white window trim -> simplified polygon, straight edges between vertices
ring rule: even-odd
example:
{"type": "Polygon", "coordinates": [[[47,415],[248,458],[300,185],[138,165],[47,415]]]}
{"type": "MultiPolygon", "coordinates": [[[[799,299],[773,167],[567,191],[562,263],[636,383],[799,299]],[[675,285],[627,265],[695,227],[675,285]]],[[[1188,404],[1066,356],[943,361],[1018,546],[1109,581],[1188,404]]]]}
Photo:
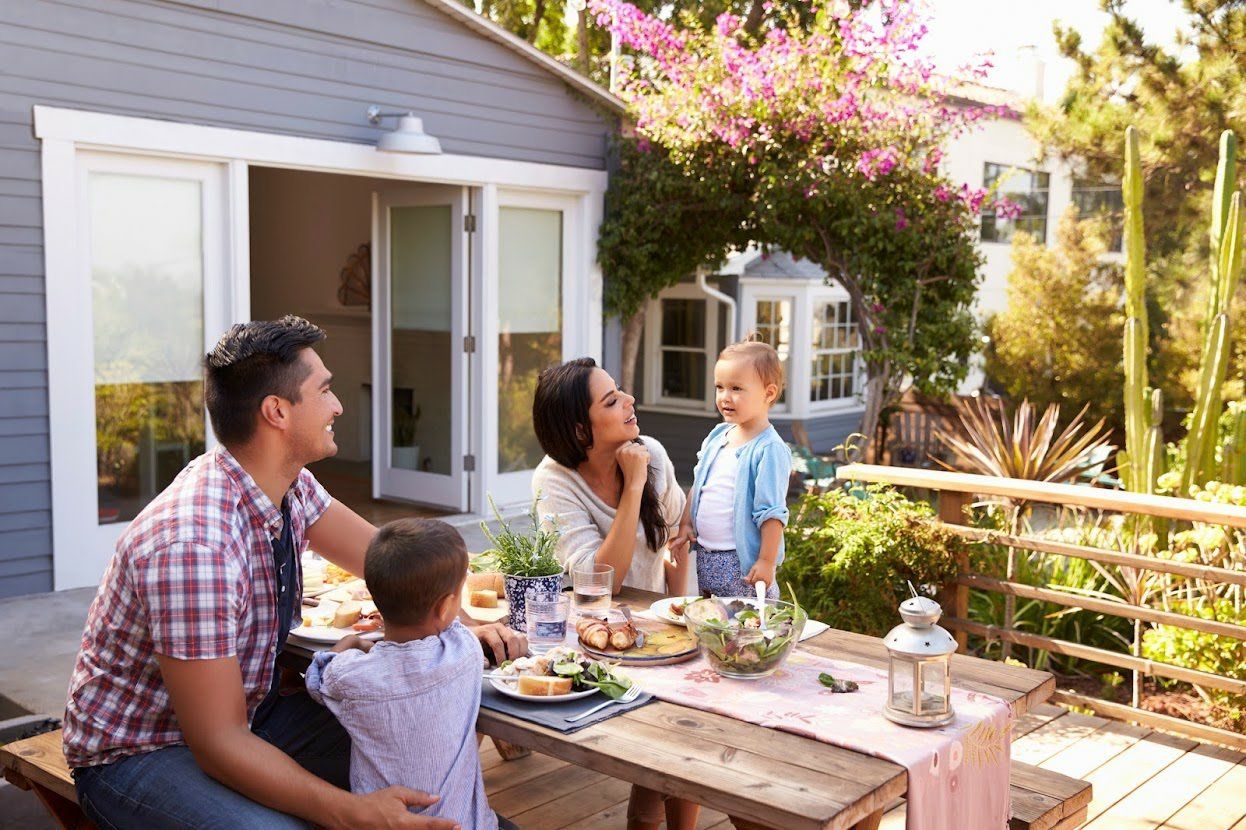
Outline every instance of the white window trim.
{"type": "MultiPolygon", "coordinates": [[[[517,191],[564,196],[571,209],[563,254],[572,264],[564,274],[564,353],[602,358],[602,273],[595,260],[595,235],[602,218],[602,201],[608,182],[606,171],[539,163],[452,154],[428,156],[381,152],[374,145],[315,139],[37,105],[34,107],[34,134],[41,142],[52,478],[54,589],[96,584],[100,575],[85,555],[75,549],[73,524],[76,518],[68,495],[86,438],[70,434],[75,409],[84,393],[77,387],[85,369],[71,344],[84,330],[81,317],[89,316],[89,307],[68,310],[81,277],[78,254],[77,154],[84,150],[222,163],[227,171],[224,199],[230,322],[250,320],[248,169],[250,165],[477,187],[481,229],[472,256],[480,255],[480,284],[473,286],[476,308],[473,330],[482,333],[490,294],[475,291],[497,281],[497,211],[502,190],[519,199],[517,191]]],[[[496,457],[496,425],[493,434],[474,423],[468,451],[481,460],[496,457]]],[[[471,477],[469,510],[485,510],[484,494],[495,484],[485,463],[471,477]]],[[[490,393],[481,361],[473,361],[471,380],[483,399],[490,393]]]]}
{"type": "Polygon", "coordinates": [[[650,406],[667,408],[683,412],[717,412],[712,393],[714,360],[717,354],[719,302],[705,294],[699,287],[692,283],[682,283],[661,291],[657,298],[652,298],[647,302],[644,339],[645,355],[645,403],[650,406]],[[706,305],[706,319],[704,352],[706,356],[706,374],[705,378],[706,400],[695,400],[663,396],[661,385],[661,355],[662,301],[668,299],[702,300],[706,305]]]}
{"type": "Polygon", "coordinates": [[[812,375],[812,337],[813,323],[812,312],[815,303],[823,301],[851,301],[850,294],[837,283],[828,284],[804,279],[755,279],[741,278],[740,283],[740,296],[741,332],[750,332],[755,316],[755,304],[757,300],[779,297],[794,297],[793,312],[791,375],[788,379],[789,393],[787,411],[775,413],[782,420],[795,420],[864,411],[864,400],[861,394],[864,377],[864,364],[859,358],[856,362],[856,386],[859,392],[851,398],[812,403],[809,393],[812,375]]]}
{"type": "MultiPolygon", "coordinates": [[[[854,392],[852,396],[821,401],[812,401],[810,391],[805,396],[809,401],[809,412],[816,414],[826,414],[863,408],[864,401],[862,397],[863,387],[864,366],[858,348],[853,367],[853,382],[854,392]]],[[[812,344],[813,322],[812,312],[814,307],[821,303],[853,302],[847,292],[839,286],[819,288],[810,293],[810,303],[806,317],[809,327],[806,345],[808,349],[806,363],[809,373],[809,384],[804,388],[811,391],[812,373],[812,362],[815,351],[812,344]]],[[[860,313],[855,308],[854,315],[860,313]]],[[[842,353],[849,350],[838,350],[842,353]]]]}
{"type": "Polygon", "coordinates": [[[793,410],[793,398],[797,397],[796,390],[800,388],[794,385],[795,365],[797,361],[796,322],[799,295],[791,290],[784,290],[781,286],[767,292],[768,285],[757,285],[755,290],[747,295],[751,298],[740,308],[741,324],[740,330],[745,337],[757,330],[757,303],[762,302],[786,302],[790,303],[789,336],[789,356],[785,386],[786,398],[783,403],[777,404],[770,409],[772,415],[789,415],[793,410]]]}

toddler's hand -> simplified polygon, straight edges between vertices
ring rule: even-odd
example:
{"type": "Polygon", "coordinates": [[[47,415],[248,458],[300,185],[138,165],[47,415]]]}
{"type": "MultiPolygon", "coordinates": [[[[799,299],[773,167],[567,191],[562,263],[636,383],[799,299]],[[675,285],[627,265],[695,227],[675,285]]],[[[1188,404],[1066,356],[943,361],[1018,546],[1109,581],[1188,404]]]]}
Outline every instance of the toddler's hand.
{"type": "Polygon", "coordinates": [[[774,562],[767,562],[763,560],[758,560],[752,567],[748,573],[744,578],[745,583],[749,585],[753,585],[758,581],[763,581],[768,588],[775,583],[776,565],[774,562]]]}
{"type": "Polygon", "coordinates": [[[372,641],[366,640],[359,636],[351,634],[342,639],[331,648],[331,652],[340,653],[352,649],[357,649],[366,652],[370,650],[374,644],[372,641]]]}

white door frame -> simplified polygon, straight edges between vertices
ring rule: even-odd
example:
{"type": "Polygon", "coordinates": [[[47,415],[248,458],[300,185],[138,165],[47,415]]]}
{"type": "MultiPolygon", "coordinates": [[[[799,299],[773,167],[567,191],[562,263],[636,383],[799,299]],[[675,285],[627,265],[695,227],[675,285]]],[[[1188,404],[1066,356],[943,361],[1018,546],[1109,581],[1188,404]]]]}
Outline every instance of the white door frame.
{"type": "MultiPolygon", "coordinates": [[[[589,354],[600,361],[600,313],[596,314],[597,336],[595,341],[589,341],[590,331],[581,315],[571,312],[589,301],[584,296],[584,285],[574,277],[577,258],[583,255],[581,248],[583,216],[579,201],[573,197],[509,189],[497,189],[490,196],[494,201],[484,227],[485,251],[483,276],[481,336],[485,347],[482,352],[482,436],[497,436],[498,430],[500,357],[497,348],[500,332],[498,307],[500,271],[499,230],[496,218],[503,207],[532,208],[562,212],[562,270],[561,289],[562,361],[589,354]],[[588,341],[598,346],[596,353],[585,348],[588,341]]],[[[492,446],[482,448],[483,456],[480,461],[490,486],[489,492],[499,505],[513,505],[530,501],[532,471],[499,472],[497,445],[495,441],[492,446]]]]}
{"type": "Polygon", "coordinates": [[[468,235],[464,230],[464,217],[468,207],[468,191],[462,187],[436,186],[414,190],[396,189],[374,194],[373,222],[374,246],[372,337],[372,417],[373,498],[399,498],[462,510],[467,508],[468,476],[461,463],[467,447],[469,420],[468,355],[462,345],[468,329],[469,265],[468,235]],[[387,261],[392,237],[389,211],[391,207],[448,204],[451,209],[451,322],[450,337],[452,366],[450,395],[453,415],[459,420],[451,425],[451,473],[446,475],[396,468],[391,464],[393,396],[392,372],[393,364],[391,299],[392,277],[387,261]]]}
{"type": "MultiPolygon", "coordinates": [[[[595,260],[597,228],[601,220],[607,173],[602,170],[451,154],[428,156],[380,152],[373,145],[290,136],[42,106],[34,106],[35,136],[41,140],[47,321],[53,524],[54,589],[97,584],[101,571],[94,556],[79,551],[73,491],[95,487],[95,476],[82,480],[80,454],[93,459],[90,435],[74,434],[73,411],[81,402],[83,379],[93,366],[71,347],[84,331],[81,308],[67,315],[64,306],[75,298],[79,268],[77,154],[89,150],[215,162],[225,165],[225,281],[229,287],[229,322],[250,320],[248,167],[257,165],[479,188],[478,237],[473,252],[480,276],[473,286],[473,332],[479,332],[480,356],[472,369],[473,385],[487,394],[496,375],[496,354],[492,376],[482,366],[497,344],[484,333],[488,303],[496,303],[497,245],[496,222],[500,196],[521,191],[567,197],[576,230],[563,236],[571,262],[564,276],[564,354],[602,357],[602,275],[595,260]]],[[[469,452],[481,459],[496,458],[496,395],[491,433],[483,424],[490,414],[488,400],[472,429],[469,452]]],[[[470,485],[470,511],[482,512],[485,493],[497,484],[488,464],[478,464],[470,485]]]]}

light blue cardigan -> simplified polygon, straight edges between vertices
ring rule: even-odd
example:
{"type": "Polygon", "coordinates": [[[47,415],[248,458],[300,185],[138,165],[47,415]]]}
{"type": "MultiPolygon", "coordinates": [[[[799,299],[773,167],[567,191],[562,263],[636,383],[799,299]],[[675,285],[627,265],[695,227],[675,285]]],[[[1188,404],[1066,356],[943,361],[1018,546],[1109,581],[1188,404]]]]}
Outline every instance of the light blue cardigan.
{"type": "MultiPolygon", "coordinates": [[[[789,516],[786,500],[792,461],[791,452],[772,425],[736,450],[738,468],[734,498],[734,538],[742,575],[747,574],[759,557],[761,540],[760,527],[768,519],[778,519],[786,526],[789,516]]],[[[694,471],[690,513],[695,528],[701,490],[705,484],[718,452],[724,448],[727,432],[736,425],[724,422],[715,426],[703,442],[694,471]]],[[[784,561],[784,544],[781,536],[776,563],[784,561]]]]}

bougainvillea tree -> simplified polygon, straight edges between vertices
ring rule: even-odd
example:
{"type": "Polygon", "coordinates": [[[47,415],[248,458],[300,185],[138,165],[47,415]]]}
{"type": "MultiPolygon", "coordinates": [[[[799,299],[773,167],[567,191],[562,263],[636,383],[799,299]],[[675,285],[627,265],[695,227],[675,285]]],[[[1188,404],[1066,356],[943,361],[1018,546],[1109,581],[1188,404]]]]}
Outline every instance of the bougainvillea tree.
{"type": "MultiPolygon", "coordinates": [[[[752,34],[740,17],[723,13],[710,30],[680,28],[620,0],[590,0],[589,9],[637,55],[623,74],[618,92],[630,105],[641,150],[647,141],[692,181],[726,182],[747,200],[740,233],[756,243],[781,248],[820,265],[851,294],[866,372],[864,433],[873,436],[881,410],[896,401],[910,382],[927,392],[947,392],[963,379],[977,342],[971,311],[980,259],[973,240],[978,214],[989,194],[951,180],[941,166],[941,147],[997,109],[970,105],[956,96],[957,83],[980,78],[988,66],[965,67],[956,79],[939,75],[919,47],[926,30],[920,3],[890,0],[860,8],[841,0],[818,7],[812,22],[784,26],[778,21],[752,34]]],[[[996,202],[995,209],[1007,216],[1014,206],[996,202]]],[[[631,228],[638,239],[645,229],[631,228]]]]}

